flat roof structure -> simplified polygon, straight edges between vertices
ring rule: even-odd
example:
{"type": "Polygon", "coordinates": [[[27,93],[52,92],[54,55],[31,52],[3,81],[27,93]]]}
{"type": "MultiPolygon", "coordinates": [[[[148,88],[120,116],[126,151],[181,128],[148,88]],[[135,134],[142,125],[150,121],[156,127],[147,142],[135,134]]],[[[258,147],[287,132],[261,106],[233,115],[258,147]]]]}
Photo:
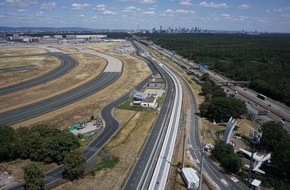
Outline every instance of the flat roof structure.
{"type": "Polygon", "coordinates": [[[186,183],[187,188],[190,189],[197,189],[199,185],[199,178],[196,173],[196,171],[192,168],[182,168],[182,175],[183,179],[186,183]]]}
{"type": "Polygon", "coordinates": [[[143,100],[145,100],[148,96],[148,94],[147,93],[139,92],[137,91],[133,96],[134,99],[143,100]]]}
{"type": "Polygon", "coordinates": [[[156,94],[159,96],[157,97],[162,97],[163,94],[165,90],[159,89],[147,89],[146,88],[145,93],[152,94],[156,94]]]}

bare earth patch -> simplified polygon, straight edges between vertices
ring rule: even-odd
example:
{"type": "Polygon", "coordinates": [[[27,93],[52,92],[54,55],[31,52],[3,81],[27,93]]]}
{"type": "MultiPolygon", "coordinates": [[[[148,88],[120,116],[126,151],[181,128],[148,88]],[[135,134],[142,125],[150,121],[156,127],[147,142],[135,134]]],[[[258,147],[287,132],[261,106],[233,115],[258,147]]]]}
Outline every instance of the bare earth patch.
{"type": "Polygon", "coordinates": [[[19,71],[10,72],[4,73],[0,73],[0,85],[1,87],[9,85],[23,81],[33,78],[50,71],[60,65],[60,61],[56,58],[52,56],[46,55],[44,56],[35,56],[3,58],[0,57],[0,68],[7,68],[20,66],[24,66],[31,65],[36,66],[36,69],[19,71]]]}
{"type": "MultiPolygon", "coordinates": [[[[24,172],[22,168],[31,163],[31,161],[27,159],[28,160],[23,160],[17,159],[19,160],[12,161],[8,163],[2,163],[0,166],[0,172],[9,172],[11,177],[12,175],[14,179],[14,181],[23,181],[24,176],[24,172]]],[[[46,164],[42,162],[35,162],[40,169],[45,173],[49,171],[53,168],[57,168],[57,164],[51,163],[53,164],[46,164]]]]}

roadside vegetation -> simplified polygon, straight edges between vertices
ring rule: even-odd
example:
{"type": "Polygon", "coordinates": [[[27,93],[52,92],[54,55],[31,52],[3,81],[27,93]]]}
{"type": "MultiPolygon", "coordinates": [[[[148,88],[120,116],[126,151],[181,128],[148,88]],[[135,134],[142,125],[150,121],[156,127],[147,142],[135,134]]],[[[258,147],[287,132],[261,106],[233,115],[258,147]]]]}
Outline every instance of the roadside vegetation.
{"type": "Polygon", "coordinates": [[[208,64],[210,69],[217,71],[226,76],[234,80],[243,81],[250,81],[249,87],[263,94],[272,98],[283,102],[289,106],[290,104],[290,77],[289,73],[290,67],[289,61],[290,59],[290,35],[271,35],[267,34],[258,36],[238,35],[214,34],[147,34],[146,36],[156,44],[167,49],[171,50],[184,57],[193,60],[199,64],[208,64]]]}
{"type": "Polygon", "coordinates": [[[290,136],[280,123],[275,122],[271,121],[266,123],[261,126],[261,130],[263,133],[261,140],[261,142],[257,148],[261,151],[262,150],[267,152],[271,152],[271,163],[266,167],[261,168],[267,173],[263,176],[255,175],[255,178],[262,180],[264,186],[270,187],[274,187],[276,189],[280,190],[284,190],[289,189],[290,183],[290,136]]]}
{"type": "Polygon", "coordinates": [[[24,170],[24,180],[26,181],[25,188],[25,189],[30,190],[37,190],[44,189],[45,185],[44,184],[44,174],[40,168],[34,163],[32,162],[23,168],[24,170]]]}
{"type": "Polygon", "coordinates": [[[205,74],[202,78],[203,83],[201,84],[202,86],[202,95],[205,96],[205,100],[200,106],[200,110],[201,116],[207,117],[210,120],[214,120],[217,122],[226,122],[228,121],[230,117],[232,117],[236,118],[241,116],[242,115],[247,113],[247,109],[245,103],[238,99],[233,98],[231,97],[227,97],[225,92],[211,80],[207,74],[205,74]]]}
{"type": "Polygon", "coordinates": [[[212,154],[215,159],[220,162],[221,166],[225,168],[228,171],[235,174],[239,172],[242,167],[242,161],[238,154],[235,153],[232,145],[228,144],[227,145],[225,141],[217,141],[215,144],[213,151],[212,149],[212,154]]]}
{"type": "Polygon", "coordinates": [[[24,179],[28,180],[26,186],[29,189],[36,189],[33,187],[37,186],[41,189],[44,185],[41,179],[43,176],[42,172],[34,162],[42,162],[48,164],[53,163],[60,164],[64,164],[65,177],[70,180],[76,179],[83,176],[85,170],[83,164],[86,161],[80,148],[79,139],[67,130],[62,130],[51,128],[46,125],[37,125],[31,128],[18,128],[16,130],[9,126],[4,126],[0,125],[0,163],[21,159],[25,160],[28,159],[32,161],[28,165],[24,167],[24,179]]]}

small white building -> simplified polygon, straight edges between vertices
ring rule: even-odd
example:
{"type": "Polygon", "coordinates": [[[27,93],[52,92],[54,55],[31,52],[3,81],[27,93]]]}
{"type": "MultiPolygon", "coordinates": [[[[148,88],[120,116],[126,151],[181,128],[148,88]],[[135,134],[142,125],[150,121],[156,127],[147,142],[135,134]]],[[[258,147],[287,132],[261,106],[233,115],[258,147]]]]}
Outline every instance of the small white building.
{"type": "Polygon", "coordinates": [[[133,98],[134,101],[142,101],[146,99],[147,97],[148,99],[149,94],[148,93],[138,92],[138,91],[134,93],[133,98]]]}
{"type": "Polygon", "coordinates": [[[260,190],[261,181],[256,179],[254,179],[251,184],[254,190],[260,190]]]}
{"type": "Polygon", "coordinates": [[[158,96],[155,94],[151,94],[151,95],[144,99],[140,104],[140,106],[144,107],[157,108],[158,104],[157,103],[158,96]]]}
{"type": "Polygon", "coordinates": [[[199,185],[199,178],[196,173],[196,172],[197,171],[192,168],[182,168],[182,177],[186,185],[187,189],[198,189],[199,185]]]}

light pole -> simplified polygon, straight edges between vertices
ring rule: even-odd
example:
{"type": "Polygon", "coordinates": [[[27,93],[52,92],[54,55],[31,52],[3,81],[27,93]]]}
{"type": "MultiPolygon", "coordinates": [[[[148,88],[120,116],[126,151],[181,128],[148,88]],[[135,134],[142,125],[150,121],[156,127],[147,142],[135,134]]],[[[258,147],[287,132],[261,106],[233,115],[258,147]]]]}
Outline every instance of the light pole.
{"type": "Polygon", "coordinates": [[[203,138],[203,143],[201,149],[202,147],[201,160],[200,174],[199,185],[199,190],[201,190],[202,182],[202,174],[203,166],[204,152],[205,144],[205,140],[206,126],[204,127],[203,138]]]}
{"type": "Polygon", "coordinates": [[[248,180],[250,186],[251,184],[251,173],[253,169],[253,158],[255,146],[256,144],[260,143],[260,140],[262,136],[262,132],[254,131],[250,131],[249,135],[250,137],[250,142],[252,146],[251,157],[249,171],[248,176],[248,180]]]}

